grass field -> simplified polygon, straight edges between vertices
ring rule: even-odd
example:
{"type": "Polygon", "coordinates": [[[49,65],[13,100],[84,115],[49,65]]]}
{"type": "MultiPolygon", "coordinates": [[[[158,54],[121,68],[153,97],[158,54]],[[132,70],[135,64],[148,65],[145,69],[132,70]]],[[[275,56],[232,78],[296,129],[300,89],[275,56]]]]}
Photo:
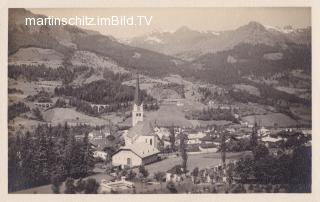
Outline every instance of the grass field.
{"type": "Polygon", "coordinates": [[[246,121],[251,124],[254,124],[255,120],[261,125],[267,127],[273,127],[276,123],[278,126],[279,127],[289,127],[296,126],[297,122],[288,116],[284,115],[286,114],[278,113],[268,113],[270,114],[260,115],[256,115],[246,116],[242,118],[245,122],[246,121]]]}
{"type": "MultiPolygon", "coordinates": [[[[189,171],[191,171],[195,168],[197,167],[200,169],[202,169],[210,167],[217,165],[221,163],[221,154],[219,153],[208,153],[206,154],[189,154],[188,156],[187,167],[189,171]]],[[[176,165],[181,165],[182,161],[181,157],[172,157],[146,166],[146,168],[149,172],[151,176],[152,175],[157,172],[162,171],[160,172],[165,172],[171,168],[176,165]]],[[[226,155],[227,159],[227,163],[230,160],[235,160],[250,154],[250,152],[240,152],[238,153],[227,153],[226,155]]]]}
{"type": "Polygon", "coordinates": [[[69,124],[85,123],[91,125],[103,125],[108,124],[106,120],[90,116],[84,114],[76,111],[74,108],[55,108],[44,112],[43,116],[46,122],[49,122],[53,124],[62,124],[66,122],[69,124]]]}

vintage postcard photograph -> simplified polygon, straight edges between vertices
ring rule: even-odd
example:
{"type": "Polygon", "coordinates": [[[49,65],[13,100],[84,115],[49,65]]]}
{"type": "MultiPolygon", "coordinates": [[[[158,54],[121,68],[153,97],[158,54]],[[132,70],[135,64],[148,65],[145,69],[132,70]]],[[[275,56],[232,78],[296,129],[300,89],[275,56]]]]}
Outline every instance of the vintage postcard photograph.
{"type": "Polygon", "coordinates": [[[8,161],[3,163],[8,165],[8,194],[215,194],[312,193],[312,145],[311,38],[312,28],[310,7],[185,7],[119,8],[8,8],[8,98],[8,155],[8,161]]]}

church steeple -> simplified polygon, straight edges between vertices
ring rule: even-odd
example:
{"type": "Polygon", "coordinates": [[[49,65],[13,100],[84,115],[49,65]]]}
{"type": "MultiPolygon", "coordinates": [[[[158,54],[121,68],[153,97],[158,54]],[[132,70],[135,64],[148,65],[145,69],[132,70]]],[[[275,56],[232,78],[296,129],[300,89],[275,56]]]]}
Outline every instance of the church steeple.
{"type": "Polygon", "coordinates": [[[134,101],[133,105],[132,118],[132,126],[135,126],[138,122],[142,122],[143,120],[143,107],[142,98],[140,92],[139,80],[139,76],[137,73],[136,85],[134,101]]]}
{"type": "Polygon", "coordinates": [[[134,103],[139,106],[142,104],[142,101],[140,93],[139,79],[139,75],[137,73],[136,84],[135,95],[134,99],[134,103]]]}

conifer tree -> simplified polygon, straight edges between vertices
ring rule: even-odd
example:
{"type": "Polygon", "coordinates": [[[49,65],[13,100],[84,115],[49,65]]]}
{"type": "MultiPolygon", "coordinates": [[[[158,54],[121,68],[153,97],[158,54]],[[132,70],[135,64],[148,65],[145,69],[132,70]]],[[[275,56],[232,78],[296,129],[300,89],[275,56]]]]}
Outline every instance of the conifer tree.
{"type": "Polygon", "coordinates": [[[182,171],[186,172],[187,170],[187,162],[188,156],[186,148],[186,144],[185,142],[187,138],[187,135],[183,133],[180,133],[180,151],[183,162],[182,163],[182,167],[184,170],[182,171]]]}
{"type": "Polygon", "coordinates": [[[21,146],[21,167],[23,168],[21,173],[23,177],[22,179],[23,183],[23,188],[28,188],[34,185],[36,177],[34,171],[36,166],[36,162],[34,160],[34,155],[35,151],[34,146],[31,135],[29,131],[27,131],[24,138],[23,138],[21,146]]]}
{"type": "Polygon", "coordinates": [[[68,140],[67,144],[65,148],[65,158],[66,172],[67,176],[73,176],[75,173],[74,166],[75,168],[75,159],[76,161],[75,157],[74,159],[75,151],[76,142],[74,134],[70,134],[68,138],[68,140]]]}
{"type": "Polygon", "coordinates": [[[83,140],[82,155],[83,159],[81,167],[82,167],[82,171],[81,169],[83,175],[88,175],[92,170],[94,166],[94,162],[93,151],[92,145],[89,140],[88,138],[88,134],[85,134],[85,136],[83,140]]]}
{"type": "Polygon", "coordinates": [[[20,136],[18,133],[16,138],[11,136],[8,141],[8,166],[8,188],[9,192],[15,191],[18,187],[19,189],[20,175],[21,177],[20,170],[21,172],[20,165],[20,136]]]}
{"type": "Polygon", "coordinates": [[[38,177],[37,184],[40,185],[44,184],[48,182],[50,178],[48,160],[48,155],[47,136],[48,133],[47,126],[43,125],[44,126],[38,126],[38,127],[35,132],[35,136],[37,144],[36,151],[34,155],[35,160],[36,164],[36,172],[38,177]]]}

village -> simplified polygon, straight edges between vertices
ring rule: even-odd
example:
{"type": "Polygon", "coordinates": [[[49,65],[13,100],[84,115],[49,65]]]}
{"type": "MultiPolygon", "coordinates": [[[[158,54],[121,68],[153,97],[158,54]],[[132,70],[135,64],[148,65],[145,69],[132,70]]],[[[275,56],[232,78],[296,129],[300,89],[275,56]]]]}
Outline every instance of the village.
{"type": "MultiPolygon", "coordinates": [[[[306,137],[311,137],[311,131],[306,128],[279,128],[258,126],[257,121],[253,124],[241,121],[237,124],[232,124],[221,126],[188,127],[176,125],[166,126],[149,121],[144,113],[143,102],[140,94],[139,77],[137,77],[132,113],[132,126],[125,130],[114,130],[111,125],[95,129],[88,133],[88,138],[92,146],[95,162],[94,174],[87,177],[96,179],[99,184],[98,193],[219,193],[251,191],[257,190],[263,192],[269,192],[273,190],[281,191],[281,187],[274,185],[253,185],[246,182],[243,186],[242,178],[229,171],[235,168],[238,161],[245,158],[252,158],[253,154],[250,148],[254,139],[268,149],[270,154],[276,157],[284,153],[292,153],[289,148],[283,148],[283,144],[292,133],[293,137],[298,131],[306,137]]],[[[40,193],[36,187],[29,190],[22,190],[21,193],[35,192],[40,193]]],[[[74,136],[80,142],[86,134],[74,136]]],[[[255,182],[255,178],[250,175],[248,181],[255,182]]],[[[305,144],[311,146],[310,138],[305,144]]],[[[235,118],[240,117],[235,113],[235,118]]],[[[52,189],[46,189],[49,193],[52,189]]],[[[283,187],[282,192],[286,191],[283,187]]]]}
{"type": "MultiPolygon", "coordinates": [[[[224,29],[217,27],[217,23],[229,24],[229,18],[210,22],[201,29],[188,20],[182,21],[178,18],[172,18],[172,23],[177,23],[172,28],[166,24],[159,25],[159,29],[151,32],[144,30],[137,35],[118,31],[107,34],[112,28],[100,31],[97,27],[75,26],[28,26],[23,23],[26,16],[44,19],[48,14],[46,9],[12,9],[8,12],[8,120],[8,193],[27,194],[162,194],[173,193],[184,194],[205,193],[311,193],[312,181],[312,115],[311,35],[310,10],[301,9],[303,16],[290,16],[285,8],[281,19],[287,22],[278,27],[279,17],[272,24],[269,18],[280,10],[265,9],[270,13],[261,21],[257,15],[261,12],[254,12],[244,21],[235,22],[224,29]],[[305,22],[304,26],[296,25],[302,18],[305,22]]],[[[216,13],[213,9],[197,10],[195,18],[210,16],[216,13]]],[[[176,16],[182,16],[180,12],[192,14],[187,9],[182,8],[174,12],[176,16]]],[[[165,8],[161,9],[161,18],[167,19],[165,8]]],[[[224,12],[231,16],[238,12],[224,12]]],[[[64,8],[61,12],[74,13],[64,8]]]]}

